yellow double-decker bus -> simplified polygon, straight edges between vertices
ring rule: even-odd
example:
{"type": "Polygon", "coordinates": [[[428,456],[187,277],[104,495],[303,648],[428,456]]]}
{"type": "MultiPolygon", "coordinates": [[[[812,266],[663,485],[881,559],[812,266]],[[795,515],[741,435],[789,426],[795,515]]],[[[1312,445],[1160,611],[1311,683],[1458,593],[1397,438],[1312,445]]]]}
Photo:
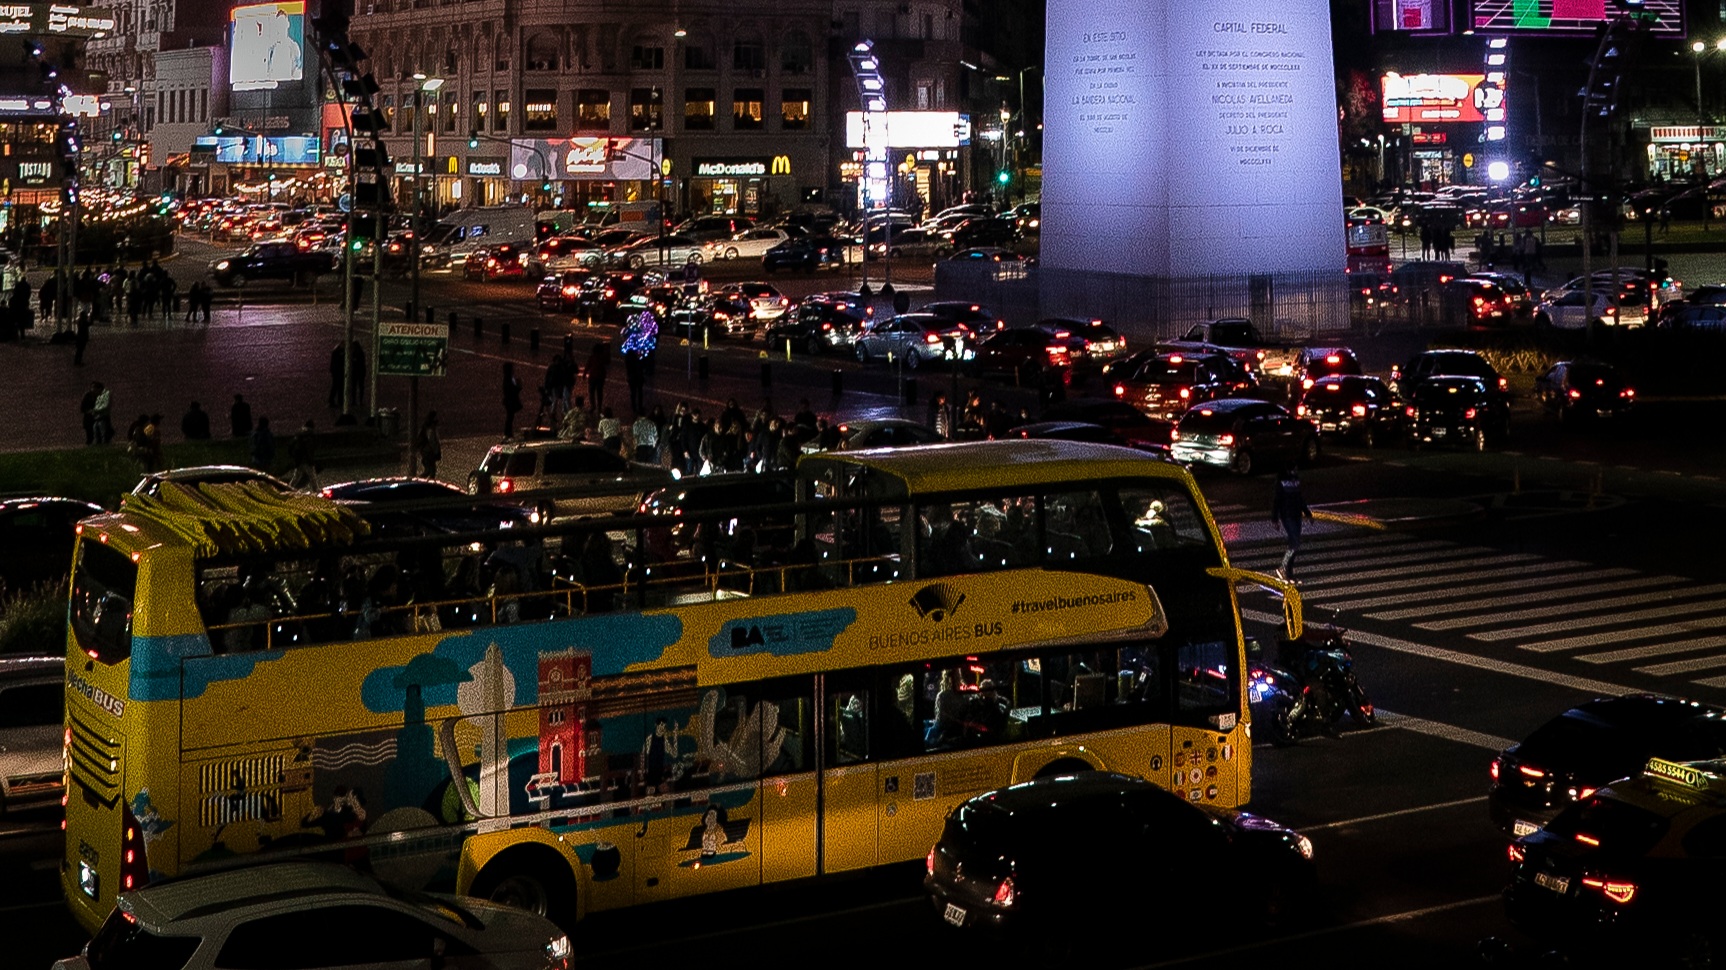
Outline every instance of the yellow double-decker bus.
{"type": "Polygon", "coordinates": [[[797,467],[795,503],[695,514],[668,497],[657,514],[481,533],[378,537],[344,506],[238,484],[177,489],[82,523],[72,581],[67,680],[68,797],[62,886],[79,921],[94,930],[122,890],[262,852],[336,855],[393,882],[507,900],[567,923],[594,911],[755,884],[816,877],[923,857],[953,804],[982,790],[1051,773],[1094,767],[1142,775],[1199,803],[1236,806],[1250,798],[1250,747],[1236,581],[1278,582],[1230,568],[1215,523],[1187,471],[1125,448],[1027,440],[806,456],[797,467]]]}

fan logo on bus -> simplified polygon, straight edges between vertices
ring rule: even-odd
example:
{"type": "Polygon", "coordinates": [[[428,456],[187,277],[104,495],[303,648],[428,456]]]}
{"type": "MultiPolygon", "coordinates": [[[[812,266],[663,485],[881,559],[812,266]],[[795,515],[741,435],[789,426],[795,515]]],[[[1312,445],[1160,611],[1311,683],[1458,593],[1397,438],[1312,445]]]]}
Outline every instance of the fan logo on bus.
{"type": "Polygon", "coordinates": [[[921,617],[939,623],[955,614],[966,599],[965,594],[957,588],[945,583],[937,583],[924,587],[908,601],[921,617]]]}
{"type": "MultiPolygon", "coordinates": [[[[1002,635],[1003,627],[1000,621],[989,622],[977,622],[968,628],[962,625],[939,626],[933,629],[918,629],[868,637],[868,643],[870,650],[983,638],[1002,635]]],[[[953,617],[966,600],[966,595],[956,587],[945,583],[934,583],[923,588],[906,602],[917,611],[919,617],[934,624],[941,624],[953,617]]]]}
{"type": "Polygon", "coordinates": [[[123,699],[114,696],[90,683],[76,673],[69,673],[68,678],[69,686],[117,718],[123,717],[125,703],[123,699]]]}

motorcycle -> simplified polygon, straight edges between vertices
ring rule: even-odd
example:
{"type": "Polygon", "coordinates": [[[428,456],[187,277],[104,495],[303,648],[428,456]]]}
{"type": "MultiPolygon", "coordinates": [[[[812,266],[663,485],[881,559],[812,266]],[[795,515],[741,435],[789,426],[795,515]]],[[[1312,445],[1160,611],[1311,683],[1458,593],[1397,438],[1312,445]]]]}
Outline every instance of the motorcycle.
{"type": "Polygon", "coordinates": [[[1363,728],[1378,723],[1373,704],[1354,674],[1352,653],[1346,641],[1346,630],[1334,624],[1308,626],[1299,639],[1279,641],[1275,663],[1265,661],[1256,642],[1249,660],[1249,703],[1254,722],[1263,725],[1269,740],[1276,746],[1293,745],[1304,737],[1322,734],[1335,737],[1345,717],[1363,728]]]}

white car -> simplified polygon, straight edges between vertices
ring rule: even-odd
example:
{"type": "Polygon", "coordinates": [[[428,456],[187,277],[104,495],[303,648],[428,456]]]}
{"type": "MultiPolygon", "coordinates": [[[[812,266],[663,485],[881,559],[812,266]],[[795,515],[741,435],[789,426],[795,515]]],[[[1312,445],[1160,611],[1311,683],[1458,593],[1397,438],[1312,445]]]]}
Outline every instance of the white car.
{"type": "Polygon", "coordinates": [[[764,253],[790,237],[784,230],[773,228],[755,228],[740,232],[728,239],[707,242],[703,246],[703,256],[708,260],[760,259],[764,253]]]}
{"type": "Polygon", "coordinates": [[[1598,320],[1605,326],[1641,327],[1647,323],[1646,305],[1629,293],[1615,308],[1604,292],[1597,290],[1592,293],[1592,302],[1586,302],[1583,290],[1563,292],[1544,300],[1535,307],[1534,320],[1537,327],[1575,330],[1586,329],[1591,321],[1598,320]]]}
{"type": "Polygon", "coordinates": [[[661,266],[680,267],[689,263],[699,264],[704,261],[703,243],[690,237],[676,234],[662,236],[642,236],[616,249],[606,252],[606,264],[613,266],[622,266],[632,269],[641,269],[651,266],[661,266]]]}
{"type": "Polygon", "coordinates": [[[746,282],[726,286],[721,294],[749,304],[750,319],[757,322],[774,322],[785,316],[790,307],[790,300],[772,285],[762,282],[746,282]]]}
{"type": "Polygon", "coordinates": [[[575,236],[558,236],[546,240],[535,247],[530,257],[527,269],[530,275],[542,277],[579,269],[595,269],[603,263],[604,253],[600,247],[590,240],[575,236]]]}
{"type": "Polygon", "coordinates": [[[64,656],[18,656],[0,658],[0,710],[6,713],[0,720],[0,816],[31,807],[58,806],[64,793],[65,753],[63,734],[65,663],[64,656]]]}
{"type": "Polygon", "coordinates": [[[571,940],[551,920],[527,911],[477,899],[386,891],[375,879],[334,863],[295,861],[245,867],[156,884],[119,894],[111,914],[81,955],[56,961],[53,970],[102,970],[109,967],[149,967],[155,970],[210,970],[227,967],[289,967],[306,970],[366,967],[485,967],[494,970],[571,970],[571,940]]]}

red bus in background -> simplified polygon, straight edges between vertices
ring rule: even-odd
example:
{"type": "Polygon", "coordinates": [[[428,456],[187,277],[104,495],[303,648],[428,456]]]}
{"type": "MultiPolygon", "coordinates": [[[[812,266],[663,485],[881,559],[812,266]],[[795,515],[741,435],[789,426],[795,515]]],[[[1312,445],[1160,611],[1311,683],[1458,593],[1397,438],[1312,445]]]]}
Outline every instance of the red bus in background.
{"type": "Polygon", "coordinates": [[[1388,230],[1384,221],[1369,221],[1350,219],[1346,227],[1347,272],[1351,274],[1375,274],[1384,275],[1390,273],[1391,263],[1388,230]]]}

